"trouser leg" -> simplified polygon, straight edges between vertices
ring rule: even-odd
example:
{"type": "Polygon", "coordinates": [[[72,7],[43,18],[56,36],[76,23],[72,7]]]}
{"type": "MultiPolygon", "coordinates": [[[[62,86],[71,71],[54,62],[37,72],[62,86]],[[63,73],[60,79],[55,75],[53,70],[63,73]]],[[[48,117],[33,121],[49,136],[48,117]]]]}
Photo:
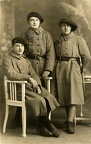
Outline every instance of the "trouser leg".
{"type": "Polygon", "coordinates": [[[46,105],[47,111],[47,115],[45,116],[39,116],[39,122],[40,124],[44,124],[44,126],[47,122],[47,124],[51,122],[50,121],[48,118],[50,111],[51,110],[50,107],[48,100],[45,98],[46,105]]]}
{"type": "Polygon", "coordinates": [[[45,99],[46,103],[47,111],[47,116],[40,116],[39,118],[39,122],[44,125],[45,128],[47,128],[47,130],[51,132],[51,134],[55,137],[59,137],[60,133],[58,131],[52,123],[51,120],[49,120],[48,116],[51,109],[50,108],[49,103],[47,99],[45,99]]]}

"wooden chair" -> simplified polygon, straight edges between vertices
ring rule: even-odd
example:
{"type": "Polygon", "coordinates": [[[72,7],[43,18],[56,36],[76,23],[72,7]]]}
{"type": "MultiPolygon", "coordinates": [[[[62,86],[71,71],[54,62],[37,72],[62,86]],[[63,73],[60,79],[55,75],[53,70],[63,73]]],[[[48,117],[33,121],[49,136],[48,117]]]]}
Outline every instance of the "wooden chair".
{"type": "MultiPolygon", "coordinates": [[[[50,92],[50,80],[52,80],[52,77],[47,77],[46,79],[45,77],[46,83],[46,84],[48,92],[50,92]]],[[[49,118],[51,121],[51,111],[49,114],[49,118]]]]}
{"type": "Polygon", "coordinates": [[[5,113],[5,117],[3,127],[3,133],[5,133],[6,129],[7,119],[8,121],[9,110],[9,106],[14,106],[21,107],[22,109],[22,136],[25,137],[26,137],[26,112],[25,97],[25,83],[28,81],[11,81],[6,78],[6,76],[4,76],[4,81],[5,95],[6,109],[5,113]],[[17,85],[17,84],[21,85],[21,100],[18,100],[17,85]]]}
{"type": "MultiPolygon", "coordinates": [[[[23,108],[22,109],[22,136],[25,137],[26,137],[26,112],[25,97],[25,85],[27,81],[11,81],[6,78],[6,76],[4,76],[4,81],[5,95],[6,109],[5,113],[5,117],[3,127],[3,133],[7,132],[6,131],[6,127],[9,113],[9,106],[14,106],[23,108]],[[17,85],[20,85],[21,87],[21,93],[18,93],[17,92],[17,85]],[[18,100],[18,94],[20,95],[21,94],[21,100],[18,100]]],[[[52,79],[51,77],[47,77],[46,79],[47,87],[47,88],[50,93],[50,80],[52,79]]],[[[51,119],[51,114],[49,114],[49,118],[51,119]]]]}

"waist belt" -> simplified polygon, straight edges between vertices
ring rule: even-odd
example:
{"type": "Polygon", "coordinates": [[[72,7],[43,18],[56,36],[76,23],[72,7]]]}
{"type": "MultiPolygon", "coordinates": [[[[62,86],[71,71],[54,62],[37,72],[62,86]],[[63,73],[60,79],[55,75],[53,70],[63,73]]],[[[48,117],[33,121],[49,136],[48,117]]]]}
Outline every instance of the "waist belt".
{"type": "Polygon", "coordinates": [[[45,54],[44,56],[40,56],[40,55],[35,54],[33,55],[27,55],[27,58],[37,60],[45,59],[46,58],[45,54]]]}
{"type": "Polygon", "coordinates": [[[79,61],[79,57],[67,57],[61,56],[57,56],[57,60],[60,61],[69,61],[70,60],[75,61],[79,61]]]}

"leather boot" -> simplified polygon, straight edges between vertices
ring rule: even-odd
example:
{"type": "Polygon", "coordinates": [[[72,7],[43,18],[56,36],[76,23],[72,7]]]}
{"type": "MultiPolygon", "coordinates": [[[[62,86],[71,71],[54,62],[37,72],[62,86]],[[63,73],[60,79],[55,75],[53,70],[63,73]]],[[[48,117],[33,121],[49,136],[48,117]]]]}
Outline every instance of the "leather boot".
{"type": "Polygon", "coordinates": [[[68,121],[66,127],[68,135],[69,134],[74,134],[75,132],[74,126],[73,122],[68,121]]]}
{"type": "Polygon", "coordinates": [[[52,133],[53,136],[57,138],[58,137],[59,137],[61,133],[59,133],[59,132],[56,128],[51,122],[50,124],[49,124],[46,126],[48,130],[52,133]]]}
{"type": "Polygon", "coordinates": [[[46,127],[42,125],[40,125],[37,129],[37,133],[42,136],[47,136],[48,137],[52,136],[52,133],[49,131],[48,131],[46,127]]]}
{"type": "Polygon", "coordinates": [[[48,118],[48,116],[41,116],[40,119],[40,123],[42,123],[44,125],[46,129],[52,133],[52,136],[57,137],[59,137],[60,133],[59,132],[48,118]]]}

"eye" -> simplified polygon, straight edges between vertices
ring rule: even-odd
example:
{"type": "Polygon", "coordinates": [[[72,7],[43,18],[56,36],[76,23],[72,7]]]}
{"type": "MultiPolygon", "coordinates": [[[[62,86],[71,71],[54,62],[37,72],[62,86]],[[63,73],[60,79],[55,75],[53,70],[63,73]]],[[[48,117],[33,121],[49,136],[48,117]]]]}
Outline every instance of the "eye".
{"type": "Polygon", "coordinates": [[[61,24],[61,27],[65,27],[65,24],[61,24]]]}
{"type": "Polygon", "coordinates": [[[34,21],[34,19],[29,19],[29,21],[34,21]]]}
{"type": "Polygon", "coordinates": [[[36,19],[36,21],[39,21],[39,19],[36,19]]]}

